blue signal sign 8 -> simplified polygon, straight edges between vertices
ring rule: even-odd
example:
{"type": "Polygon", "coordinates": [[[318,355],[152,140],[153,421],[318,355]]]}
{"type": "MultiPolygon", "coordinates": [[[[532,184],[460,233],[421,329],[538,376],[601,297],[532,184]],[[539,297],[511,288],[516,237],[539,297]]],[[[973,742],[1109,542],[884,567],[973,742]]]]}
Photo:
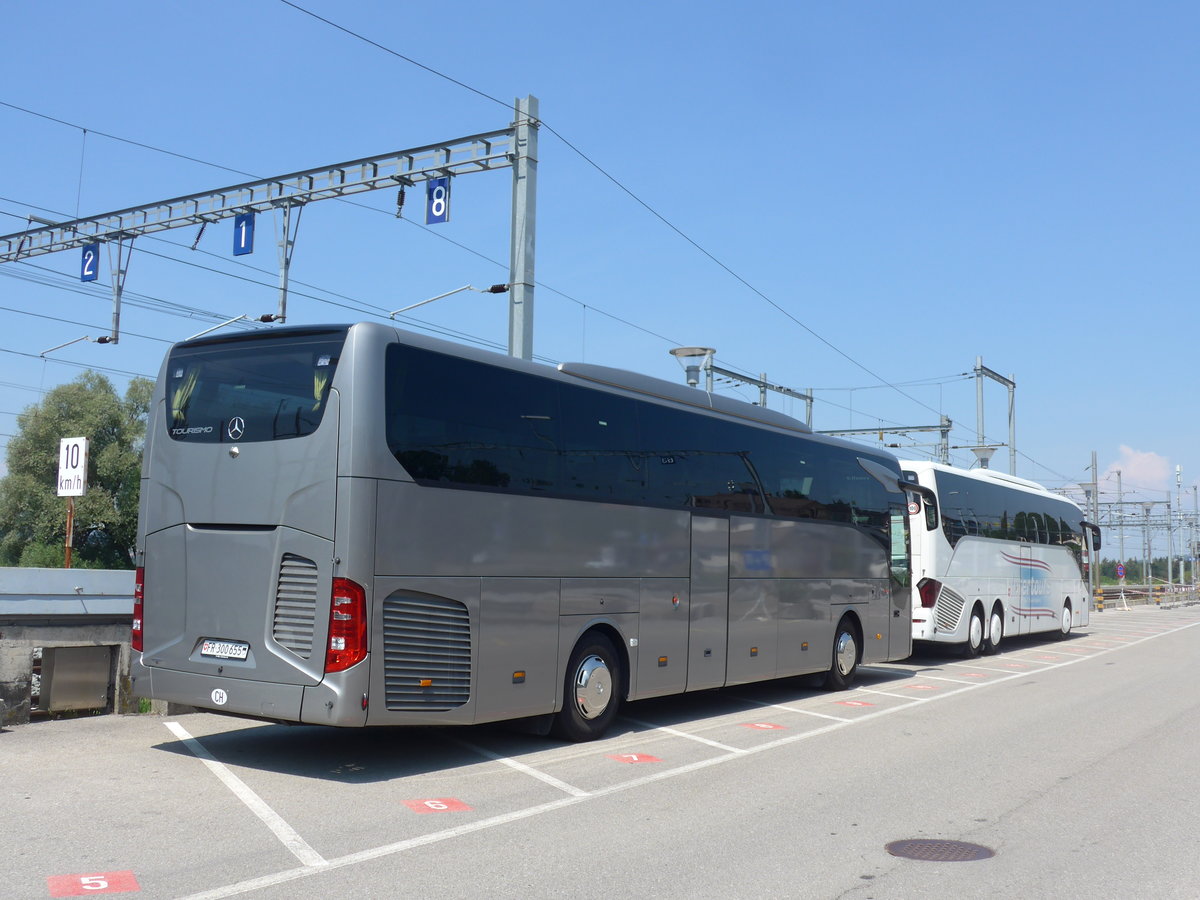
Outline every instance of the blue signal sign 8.
{"type": "Polygon", "coordinates": [[[450,213],[450,177],[441,177],[427,181],[427,193],[426,224],[440,224],[448,221],[450,213]]]}

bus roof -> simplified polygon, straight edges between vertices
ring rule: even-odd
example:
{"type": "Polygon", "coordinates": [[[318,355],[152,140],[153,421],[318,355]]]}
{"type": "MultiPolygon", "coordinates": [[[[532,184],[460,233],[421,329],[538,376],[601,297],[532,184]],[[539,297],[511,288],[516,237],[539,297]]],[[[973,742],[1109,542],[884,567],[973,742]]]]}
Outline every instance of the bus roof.
{"type": "Polygon", "coordinates": [[[661,379],[618,368],[592,364],[567,362],[559,364],[558,371],[571,376],[605,386],[618,388],[654,398],[726,414],[808,434],[812,433],[809,426],[793,417],[770,409],[661,379]]]}
{"type": "Polygon", "coordinates": [[[1069,498],[1051,491],[1041,484],[1031,480],[990,469],[964,469],[928,460],[900,460],[901,469],[908,469],[944,472],[985,482],[1004,484],[1022,490],[1073,503],[1069,498]]]}
{"type": "Polygon", "coordinates": [[[649,399],[801,434],[825,444],[847,447],[880,457],[895,459],[889,451],[832,436],[815,433],[801,420],[772,409],[725,396],[709,393],[701,389],[614,367],[586,363],[566,362],[553,366],[509,356],[490,349],[467,345],[402,329],[390,324],[371,322],[361,322],[353,324],[285,325],[216,335],[208,335],[177,343],[190,347],[323,334],[347,334],[364,331],[393,335],[404,343],[430,350],[553,379],[566,377],[572,380],[589,382],[601,389],[628,392],[649,399]]]}

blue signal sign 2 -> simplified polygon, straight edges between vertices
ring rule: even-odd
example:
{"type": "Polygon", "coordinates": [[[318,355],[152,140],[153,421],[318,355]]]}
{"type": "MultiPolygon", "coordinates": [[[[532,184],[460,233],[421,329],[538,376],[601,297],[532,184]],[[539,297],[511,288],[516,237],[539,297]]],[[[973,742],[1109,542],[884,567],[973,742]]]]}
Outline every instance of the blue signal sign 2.
{"type": "Polygon", "coordinates": [[[85,282],[96,281],[98,277],[99,261],[99,243],[93,243],[82,246],[82,251],[80,277],[80,281],[85,282]]]}

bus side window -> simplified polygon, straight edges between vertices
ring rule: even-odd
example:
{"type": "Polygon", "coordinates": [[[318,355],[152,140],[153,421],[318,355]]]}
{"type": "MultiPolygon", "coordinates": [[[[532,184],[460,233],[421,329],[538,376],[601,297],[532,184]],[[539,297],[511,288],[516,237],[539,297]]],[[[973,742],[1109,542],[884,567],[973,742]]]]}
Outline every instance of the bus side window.
{"type": "Polygon", "coordinates": [[[961,510],[956,508],[950,508],[942,504],[942,520],[943,528],[951,546],[956,545],[959,539],[966,535],[967,529],[961,510]]]}
{"type": "Polygon", "coordinates": [[[981,533],[979,521],[973,510],[963,510],[964,526],[964,533],[970,535],[977,536],[981,533]]]}
{"type": "Polygon", "coordinates": [[[1044,517],[1044,522],[1047,529],[1047,543],[1053,545],[1060,544],[1060,539],[1059,524],[1055,517],[1047,513],[1044,517]]]}
{"type": "Polygon", "coordinates": [[[1028,518],[1028,514],[1023,512],[1017,512],[1014,518],[1013,527],[1013,533],[1014,539],[1025,542],[1030,542],[1030,528],[1028,518]]]}
{"type": "Polygon", "coordinates": [[[561,384],[560,392],[562,459],[562,492],[590,498],[642,502],[644,495],[645,461],[637,451],[636,407],[634,400],[561,384]]]}
{"type": "Polygon", "coordinates": [[[1027,520],[1029,524],[1029,530],[1031,537],[1031,542],[1036,543],[1046,543],[1046,537],[1047,533],[1041,516],[1038,512],[1027,513],[1027,520]]]}

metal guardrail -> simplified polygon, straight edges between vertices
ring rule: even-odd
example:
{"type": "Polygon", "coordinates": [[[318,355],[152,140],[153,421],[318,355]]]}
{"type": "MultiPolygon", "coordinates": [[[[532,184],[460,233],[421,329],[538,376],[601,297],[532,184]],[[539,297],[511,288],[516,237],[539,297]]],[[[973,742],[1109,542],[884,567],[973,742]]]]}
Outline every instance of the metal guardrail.
{"type": "Polygon", "coordinates": [[[1112,585],[1102,586],[1093,597],[1093,607],[1098,611],[1150,605],[1163,606],[1191,605],[1200,602],[1200,585],[1164,585],[1127,585],[1123,587],[1112,585]]]}

